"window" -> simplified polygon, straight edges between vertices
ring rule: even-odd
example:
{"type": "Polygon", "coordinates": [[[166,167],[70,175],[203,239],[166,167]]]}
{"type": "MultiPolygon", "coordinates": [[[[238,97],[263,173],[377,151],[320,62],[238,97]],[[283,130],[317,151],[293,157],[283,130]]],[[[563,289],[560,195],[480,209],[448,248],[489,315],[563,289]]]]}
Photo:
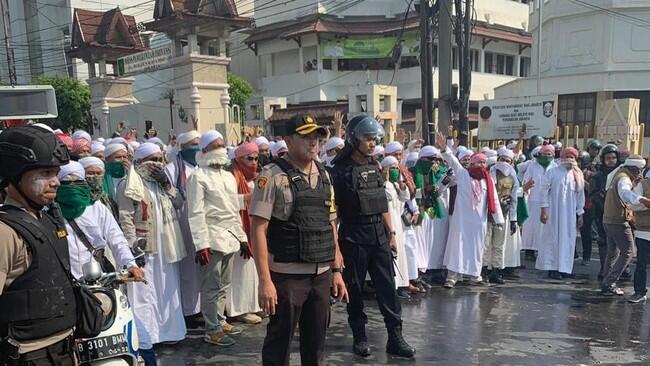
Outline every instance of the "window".
{"type": "Polygon", "coordinates": [[[476,49],[471,49],[470,52],[470,66],[472,71],[479,71],[480,69],[479,65],[480,55],[480,51],[476,49]]]}
{"type": "Polygon", "coordinates": [[[323,59],[322,61],[323,69],[326,70],[332,70],[332,60],[330,59],[323,59]]]}
{"type": "Polygon", "coordinates": [[[583,94],[559,95],[558,118],[558,124],[563,126],[568,124],[575,125],[581,125],[586,124],[593,125],[595,119],[596,93],[587,93],[583,94]]]}
{"type": "Polygon", "coordinates": [[[514,56],[510,55],[500,54],[489,52],[485,52],[484,72],[488,73],[504,75],[514,75],[514,56]]]}
{"type": "Polygon", "coordinates": [[[519,76],[522,77],[528,77],[530,74],[531,62],[531,58],[527,57],[521,57],[520,59],[520,63],[519,76]]]}

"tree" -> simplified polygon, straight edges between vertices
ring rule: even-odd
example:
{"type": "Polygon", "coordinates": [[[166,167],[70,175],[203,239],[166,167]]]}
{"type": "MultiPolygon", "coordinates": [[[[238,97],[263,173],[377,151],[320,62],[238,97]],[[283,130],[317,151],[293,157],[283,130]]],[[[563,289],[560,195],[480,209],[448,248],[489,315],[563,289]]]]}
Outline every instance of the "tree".
{"type": "Polygon", "coordinates": [[[91,96],[89,87],[75,79],[66,77],[49,77],[41,76],[33,79],[32,82],[38,85],[52,85],[55,91],[58,111],[58,117],[47,121],[52,126],[60,128],[65,131],[79,129],[89,129],[89,118],[91,105],[90,102],[91,96]]]}
{"type": "Polygon", "coordinates": [[[253,88],[251,84],[247,81],[239,76],[228,72],[227,81],[230,86],[229,90],[229,94],[231,99],[230,104],[233,105],[238,105],[243,108],[245,107],[245,103],[250,97],[253,93],[253,88]]]}

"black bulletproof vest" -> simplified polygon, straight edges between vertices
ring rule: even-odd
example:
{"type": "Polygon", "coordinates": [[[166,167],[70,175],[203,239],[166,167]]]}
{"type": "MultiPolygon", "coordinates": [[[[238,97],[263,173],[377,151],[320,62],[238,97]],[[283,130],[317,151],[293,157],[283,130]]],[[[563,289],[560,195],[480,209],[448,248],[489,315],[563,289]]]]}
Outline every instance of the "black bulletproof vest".
{"type": "Polygon", "coordinates": [[[69,269],[69,253],[64,225],[57,225],[55,219],[45,212],[39,220],[20,209],[10,206],[1,206],[0,211],[0,220],[12,228],[23,240],[31,256],[32,261],[27,271],[16,278],[0,297],[0,338],[8,335],[19,341],[40,339],[72,328],[76,323],[76,306],[74,292],[69,278],[59,262],[57,255],[69,269]]]}
{"type": "Polygon", "coordinates": [[[277,159],[276,163],[288,176],[293,199],[293,209],[290,217],[286,222],[272,217],[267,232],[267,238],[270,252],[274,255],[274,261],[278,262],[319,263],[333,261],[335,248],[332,228],[329,217],[331,205],[331,185],[324,168],[320,163],[315,162],[319,171],[319,178],[316,188],[312,189],[302,174],[284,159],[277,159]]]}
{"type": "Polygon", "coordinates": [[[348,223],[375,223],[382,222],[381,214],[388,211],[388,203],[384,186],[385,182],[377,165],[373,164],[357,165],[350,160],[340,162],[335,167],[337,178],[340,174],[343,181],[337,181],[335,188],[338,199],[340,216],[343,222],[348,223]]]}

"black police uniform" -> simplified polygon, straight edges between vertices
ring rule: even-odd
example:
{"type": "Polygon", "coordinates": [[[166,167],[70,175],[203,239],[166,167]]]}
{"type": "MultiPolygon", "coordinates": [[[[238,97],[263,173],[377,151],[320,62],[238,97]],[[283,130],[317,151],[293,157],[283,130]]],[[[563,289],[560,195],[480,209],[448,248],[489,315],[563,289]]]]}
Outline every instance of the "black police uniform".
{"type": "Polygon", "coordinates": [[[356,342],[367,341],[365,330],[367,317],[363,310],[362,290],[366,273],[370,273],[379,307],[390,335],[392,331],[401,331],[401,307],[395,291],[393,257],[390,245],[390,235],[383,221],[383,213],[388,212],[388,202],[385,194],[384,181],[377,163],[371,159],[365,164],[359,164],[349,156],[336,161],[332,172],[340,224],[339,231],[339,246],[344,258],[345,268],[343,275],[349,295],[349,302],[347,306],[349,321],[356,342]]]}

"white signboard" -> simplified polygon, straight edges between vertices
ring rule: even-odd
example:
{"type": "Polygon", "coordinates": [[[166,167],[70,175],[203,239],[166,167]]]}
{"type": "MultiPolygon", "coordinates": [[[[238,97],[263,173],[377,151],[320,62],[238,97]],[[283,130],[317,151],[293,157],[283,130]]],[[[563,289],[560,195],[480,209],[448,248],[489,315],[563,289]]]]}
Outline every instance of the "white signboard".
{"type": "Polygon", "coordinates": [[[523,128],[528,136],[538,135],[544,137],[550,137],[554,136],[557,123],[557,95],[547,95],[543,96],[536,96],[479,101],[478,140],[496,140],[515,139],[519,137],[519,133],[523,128]]]}
{"type": "Polygon", "coordinates": [[[117,60],[118,72],[120,76],[128,75],[138,73],[140,72],[153,71],[169,64],[172,57],[172,46],[170,45],[165,46],[148,50],[120,58],[117,60]]]}

